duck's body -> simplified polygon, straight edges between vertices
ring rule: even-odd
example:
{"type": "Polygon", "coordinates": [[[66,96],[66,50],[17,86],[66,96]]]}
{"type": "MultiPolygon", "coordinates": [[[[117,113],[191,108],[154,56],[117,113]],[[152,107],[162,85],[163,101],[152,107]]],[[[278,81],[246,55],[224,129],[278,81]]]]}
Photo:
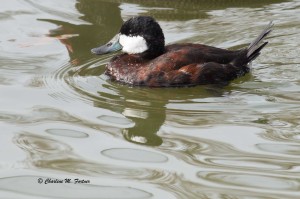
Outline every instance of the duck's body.
{"type": "MultiPolygon", "coordinates": [[[[129,20],[122,26],[119,37],[121,48],[128,45],[126,49],[127,53],[120,54],[113,57],[106,67],[106,74],[113,80],[131,85],[155,87],[188,86],[203,84],[215,84],[226,83],[238,77],[243,75],[249,71],[248,64],[260,54],[260,51],[268,42],[261,43],[259,42],[271,31],[272,23],[250,44],[248,48],[234,51],[198,44],[176,44],[164,46],[164,35],[159,34],[152,38],[152,34],[158,32],[160,33],[161,29],[155,30],[145,35],[146,32],[142,32],[140,37],[139,31],[144,30],[146,27],[139,27],[144,23],[143,19],[147,21],[149,27],[149,22],[155,22],[151,17],[137,17],[129,20]],[[134,20],[141,19],[143,23],[137,24],[134,20]],[[139,30],[134,30],[135,27],[127,27],[133,24],[137,26],[139,30]],[[132,29],[138,33],[132,34],[132,29]],[[131,53],[127,51],[136,51],[131,53]]],[[[103,52],[99,53],[103,48],[103,46],[92,51],[97,54],[102,54],[103,52]]],[[[110,47],[114,44],[110,42],[104,48],[110,47]]]]}
{"type": "Polygon", "coordinates": [[[198,44],[175,44],[166,46],[165,53],[153,59],[146,59],[138,55],[125,53],[116,56],[106,65],[106,74],[114,80],[133,85],[156,87],[183,86],[188,86],[200,84],[210,84],[227,82],[249,71],[247,66],[243,66],[235,67],[233,61],[242,57],[242,54],[246,55],[245,51],[230,51],[198,44]]]}

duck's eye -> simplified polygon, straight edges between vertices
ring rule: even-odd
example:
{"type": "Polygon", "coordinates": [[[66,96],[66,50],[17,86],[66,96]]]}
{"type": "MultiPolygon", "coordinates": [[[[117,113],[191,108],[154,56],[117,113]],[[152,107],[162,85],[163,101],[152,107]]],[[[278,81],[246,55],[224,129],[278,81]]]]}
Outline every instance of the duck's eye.
{"type": "Polygon", "coordinates": [[[105,46],[109,47],[113,44],[110,42],[105,46]]]}

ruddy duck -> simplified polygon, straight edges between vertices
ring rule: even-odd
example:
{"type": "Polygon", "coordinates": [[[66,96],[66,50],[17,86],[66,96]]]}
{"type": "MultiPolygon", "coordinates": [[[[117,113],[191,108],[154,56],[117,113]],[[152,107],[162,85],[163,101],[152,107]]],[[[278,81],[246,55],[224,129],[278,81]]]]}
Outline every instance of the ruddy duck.
{"type": "Polygon", "coordinates": [[[228,50],[200,44],[193,44],[189,43],[183,44],[173,44],[165,46],[165,40],[163,32],[160,26],[152,17],[146,16],[139,16],[128,19],[122,26],[119,33],[110,41],[106,44],[97,48],[91,49],[92,53],[99,55],[120,50],[125,53],[114,56],[106,66],[106,74],[113,80],[131,85],[155,87],[188,86],[204,84],[223,84],[228,82],[249,72],[248,64],[260,55],[261,49],[265,47],[268,42],[261,42],[272,30],[273,23],[271,22],[253,42],[246,48],[238,50],[228,50]]]}

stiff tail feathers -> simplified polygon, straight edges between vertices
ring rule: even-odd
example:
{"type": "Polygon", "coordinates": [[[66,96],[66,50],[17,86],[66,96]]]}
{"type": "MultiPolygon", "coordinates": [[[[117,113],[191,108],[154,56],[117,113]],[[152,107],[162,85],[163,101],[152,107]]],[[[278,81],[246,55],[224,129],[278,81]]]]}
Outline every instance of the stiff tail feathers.
{"type": "Polygon", "coordinates": [[[247,49],[247,54],[248,62],[250,62],[252,61],[260,55],[260,53],[261,49],[265,47],[268,43],[269,42],[263,42],[262,44],[263,39],[272,31],[273,24],[272,20],[267,26],[255,40],[251,42],[247,49]]]}

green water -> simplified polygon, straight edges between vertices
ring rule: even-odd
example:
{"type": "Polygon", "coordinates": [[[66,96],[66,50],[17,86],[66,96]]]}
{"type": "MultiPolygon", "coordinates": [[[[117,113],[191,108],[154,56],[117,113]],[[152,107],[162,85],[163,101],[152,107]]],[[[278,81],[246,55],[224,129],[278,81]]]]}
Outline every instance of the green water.
{"type": "Polygon", "coordinates": [[[144,0],[113,1],[105,0],[2,0],[0,10],[0,198],[120,198],[124,199],[147,198],[188,199],[209,198],[267,198],[278,199],[287,198],[296,199],[300,197],[300,57],[300,22],[300,1],[258,0],[251,1],[225,0],[148,1],[144,0]],[[184,42],[202,43],[224,48],[237,49],[248,45],[271,19],[276,25],[268,40],[269,44],[262,52],[261,56],[253,62],[251,73],[234,81],[226,87],[216,86],[200,86],[189,88],[172,88],[156,89],[131,87],[112,82],[104,75],[105,65],[113,55],[95,56],[90,53],[90,49],[106,42],[117,33],[124,20],[137,15],[150,15],[156,18],[164,31],[167,43],[184,42]],[[61,183],[49,183],[55,179],[64,181],[61,183]],[[75,183],[75,179],[83,180],[87,183],[75,183]],[[71,179],[71,184],[64,180],[71,179]]]}

